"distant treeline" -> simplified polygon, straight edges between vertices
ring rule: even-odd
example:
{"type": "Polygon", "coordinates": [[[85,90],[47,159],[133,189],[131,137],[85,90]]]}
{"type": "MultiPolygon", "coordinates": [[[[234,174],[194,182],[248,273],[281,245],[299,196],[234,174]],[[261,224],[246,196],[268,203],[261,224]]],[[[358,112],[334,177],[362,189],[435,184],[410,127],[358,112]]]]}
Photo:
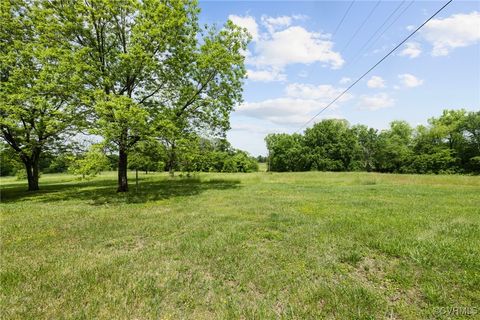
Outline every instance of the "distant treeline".
{"type": "MultiPolygon", "coordinates": [[[[258,164],[256,159],[244,151],[233,148],[226,139],[207,139],[192,134],[188,139],[178,139],[173,143],[166,143],[153,139],[139,142],[135,148],[129,153],[129,169],[143,171],[147,173],[152,171],[213,172],[251,172],[258,171],[258,164]]],[[[118,156],[115,152],[111,152],[111,146],[103,144],[94,144],[84,147],[77,144],[70,144],[61,141],[56,148],[44,152],[39,163],[40,173],[62,173],[67,172],[83,176],[92,176],[106,170],[117,170],[118,156]]],[[[21,178],[26,178],[25,171],[21,163],[7,145],[3,144],[0,147],[0,175],[4,176],[11,175],[16,175],[21,178]]]]}
{"type": "Polygon", "coordinates": [[[317,123],[311,128],[305,130],[304,134],[271,134],[266,137],[266,141],[269,154],[269,171],[308,171],[312,170],[331,171],[370,171],[400,173],[480,173],[480,112],[469,112],[463,110],[444,110],[440,117],[429,119],[427,126],[422,125],[412,128],[406,121],[395,121],[391,123],[389,129],[380,131],[363,125],[350,126],[346,120],[329,119],[317,123]]]}

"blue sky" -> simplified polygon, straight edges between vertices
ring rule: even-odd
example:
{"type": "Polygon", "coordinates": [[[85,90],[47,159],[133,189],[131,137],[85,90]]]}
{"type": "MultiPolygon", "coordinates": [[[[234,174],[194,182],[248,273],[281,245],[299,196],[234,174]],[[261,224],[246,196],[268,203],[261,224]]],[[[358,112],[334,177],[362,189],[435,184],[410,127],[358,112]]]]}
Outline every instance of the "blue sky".
{"type": "MultiPolygon", "coordinates": [[[[248,29],[254,38],[245,54],[249,77],[244,86],[244,101],[231,116],[231,129],[227,135],[233,146],[248,151],[254,155],[266,154],[264,138],[267,133],[294,132],[390,50],[447,1],[369,1],[355,0],[341,26],[339,23],[349,7],[352,1],[200,1],[202,23],[221,25],[228,19],[248,29]]],[[[480,2],[455,0],[431,22],[353,88],[337,103],[320,115],[316,121],[326,118],[344,118],[354,125],[359,123],[384,130],[392,120],[405,120],[413,125],[426,124],[428,118],[439,115],[444,108],[480,110],[480,2]]]]}

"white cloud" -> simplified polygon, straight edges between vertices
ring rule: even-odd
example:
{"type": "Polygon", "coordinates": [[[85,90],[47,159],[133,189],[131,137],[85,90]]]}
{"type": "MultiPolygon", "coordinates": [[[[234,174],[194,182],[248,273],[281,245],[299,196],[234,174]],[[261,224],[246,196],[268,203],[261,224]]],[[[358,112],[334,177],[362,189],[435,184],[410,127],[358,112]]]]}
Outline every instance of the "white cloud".
{"type": "Polygon", "coordinates": [[[261,20],[263,24],[267,29],[270,33],[272,33],[276,30],[281,28],[290,26],[292,22],[292,17],[288,16],[283,16],[275,17],[265,16],[265,15],[261,17],[261,20]]]}
{"type": "Polygon", "coordinates": [[[412,31],[416,29],[417,27],[413,25],[409,25],[405,28],[409,31],[412,31]]]}
{"type": "Polygon", "coordinates": [[[378,76],[372,76],[367,82],[367,86],[370,88],[384,88],[385,86],[385,80],[382,78],[378,76]]]}
{"type": "MultiPolygon", "coordinates": [[[[281,98],[270,99],[258,102],[249,103],[245,103],[237,110],[238,114],[268,121],[277,125],[297,126],[303,124],[312,118],[315,112],[326,106],[324,103],[310,99],[303,99],[283,97],[281,98]]],[[[322,116],[327,118],[327,115],[322,116]]]]}
{"type": "Polygon", "coordinates": [[[229,15],[228,19],[232,21],[235,24],[241,27],[246,28],[251,35],[252,36],[252,40],[254,41],[258,40],[259,34],[258,25],[254,17],[250,16],[245,16],[229,15]]]}
{"type": "Polygon", "coordinates": [[[253,81],[270,82],[275,81],[285,81],[286,79],[286,75],[282,72],[280,70],[274,69],[266,70],[268,69],[262,70],[254,70],[248,69],[247,71],[248,79],[252,80],[253,81]]]}
{"type": "Polygon", "coordinates": [[[288,27],[296,20],[304,20],[308,19],[308,17],[304,15],[300,15],[282,16],[273,17],[265,15],[262,15],[261,20],[263,25],[265,26],[269,33],[272,33],[277,30],[288,27]]]}
{"type": "Polygon", "coordinates": [[[373,111],[378,110],[384,108],[392,107],[394,104],[394,99],[390,97],[387,93],[377,93],[379,94],[371,95],[361,95],[359,105],[361,109],[365,109],[373,111]]]}
{"type": "Polygon", "coordinates": [[[433,56],[444,56],[449,54],[452,49],[477,44],[480,40],[480,12],[474,11],[468,14],[455,14],[447,18],[441,19],[434,19],[424,26],[422,32],[422,36],[433,46],[432,53],[433,56]]]}
{"type": "MultiPolygon", "coordinates": [[[[240,115],[252,117],[269,121],[276,124],[287,125],[299,125],[304,123],[310,119],[314,113],[323,108],[339,94],[344,90],[330,85],[317,85],[295,83],[288,85],[285,89],[285,96],[279,98],[269,99],[257,102],[246,102],[239,106],[236,112],[240,115]]],[[[351,95],[348,94],[338,100],[338,104],[352,98],[351,95]]],[[[330,107],[333,111],[337,106],[333,105],[330,107]]]]}
{"type": "Polygon", "coordinates": [[[309,16],[301,14],[296,14],[292,15],[292,18],[295,20],[308,20],[309,18],[309,16]]]}
{"type": "Polygon", "coordinates": [[[402,56],[407,56],[411,58],[414,58],[418,57],[421,53],[422,52],[420,44],[416,42],[407,42],[402,50],[399,55],[402,56]]]}
{"type": "Polygon", "coordinates": [[[255,52],[256,56],[252,59],[257,66],[270,66],[282,68],[290,64],[300,63],[305,64],[309,64],[317,62],[321,62],[329,66],[333,69],[338,69],[345,63],[339,52],[333,51],[333,42],[325,38],[326,36],[320,33],[310,32],[302,27],[298,26],[291,26],[284,30],[273,32],[269,37],[257,42],[255,48],[255,52]]]}
{"type": "Polygon", "coordinates": [[[294,24],[295,21],[306,19],[308,17],[301,15],[281,16],[273,17],[265,15],[261,17],[261,24],[258,24],[255,18],[248,15],[242,16],[234,15],[230,15],[229,18],[232,22],[247,29],[252,36],[253,40],[250,51],[245,52],[247,65],[253,66],[256,68],[249,70],[250,79],[256,81],[281,81],[286,80],[286,76],[283,71],[286,66],[293,64],[310,64],[320,62],[323,66],[338,69],[345,63],[341,55],[333,49],[334,43],[329,39],[329,35],[318,32],[313,32],[294,24]],[[259,28],[263,26],[263,32],[259,28]]]}
{"type": "Polygon", "coordinates": [[[236,110],[239,114],[261,119],[265,119],[278,124],[284,124],[286,123],[297,124],[307,120],[311,111],[321,107],[320,102],[310,99],[302,99],[286,97],[279,98],[269,99],[257,102],[245,102],[236,110]]]}
{"type": "Polygon", "coordinates": [[[339,82],[341,84],[347,84],[351,82],[352,80],[351,78],[347,77],[342,77],[339,82]]]}
{"type": "Polygon", "coordinates": [[[266,16],[262,16],[262,22],[263,22],[268,25],[275,26],[288,26],[290,25],[292,21],[292,17],[288,16],[282,16],[274,17],[266,16]]]}
{"type": "MultiPolygon", "coordinates": [[[[322,85],[314,86],[316,85],[297,83],[287,85],[285,92],[288,97],[306,99],[321,100],[325,102],[328,102],[336,98],[344,89],[342,88],[337,88],[330,85],[322,85]]],[[[338,101],[344,101],[348,100],[351,96],[350,94],[346,94],[338,101]]]]}
{"type": "Polygon", "coordinates": [[[423,84],[424,80],[418,78],[411,74],[400,74],[398,77],[403,85],[406,87],[415,87],[419,86],[423,84]]]}

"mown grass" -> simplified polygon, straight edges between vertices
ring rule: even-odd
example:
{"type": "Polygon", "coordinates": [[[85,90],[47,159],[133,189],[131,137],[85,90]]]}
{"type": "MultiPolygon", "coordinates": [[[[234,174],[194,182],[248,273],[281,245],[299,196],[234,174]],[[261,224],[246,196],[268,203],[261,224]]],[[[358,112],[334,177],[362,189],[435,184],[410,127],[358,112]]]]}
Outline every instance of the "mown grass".
{"type": "Polygon", "coordinates": [[[1,319],[179,319],[275,319],[367,319],[474,318],[480,315],[480,182],[479,177],[399,175],[359,173],[258,173],[250,174],[201,174],[192,178],[169,178],[163,174],[142,174],[138,192],[132,180],[130,194],[115,194],[115,173],[106,173],[90,181],[79,181],[68,175],[44,175],[41,180],[42,191],[35,193],[24,192],[25,184],[10,178],[1,179],[1,319]],[[452,315],[453,307],[466,308],[452,315]]]}

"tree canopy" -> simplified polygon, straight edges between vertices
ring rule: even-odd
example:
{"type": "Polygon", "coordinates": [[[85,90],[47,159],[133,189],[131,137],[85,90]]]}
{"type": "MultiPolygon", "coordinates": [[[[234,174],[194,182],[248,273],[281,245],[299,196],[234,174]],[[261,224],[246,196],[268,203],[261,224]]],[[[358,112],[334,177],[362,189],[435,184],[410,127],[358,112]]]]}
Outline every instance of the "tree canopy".
{"type": "Polygon", "coordinates": [[[480,127],[480,112],[469,112],[462,110],[444,110],[439,118],[430,118],[428,126],[419,125],[414,129],[405,121],[392,121],[389,129],[380,131],[363,125],[350,126],[345,120],[328,119],[317,123],[311,128],[305,130],[304,134],[272,134],[265,137],[269,154],[270,171],[302,171],[315,170],[338,171],[370,171],[404,173],[480,173],[480,149],[479,145],[480,127]]]}
{"type": "Polygon", "coordinates": [[[28,189],[32,191],[39,189],[38,182],[39,165],[41,154],[51,146],[61,136],[72,132],[73,128],[83,120],[85,110],[81,101],[82,84],[78,72],[77,62],[69,46],[58,39],[56,25],[36,3],[32,4],[25,1],[2,1],[0,36],[2,40],[0,46],[0,76],[1,80],[0,101],[0,136],[14,151],[25,167],[28,179],[28,189]]]}
{"type": "Polygon", "coordinates": [[[17,0],[2,4],[2,45],[0,54],[2,86],[1,123],[2,137],[18,154],[32,177],[32,190],[38,189],[38,162],[43,148],[48,145],[48,141],[74,127],[78,130],[87,129],[87,133],[101,136],[106,144],[114,145],[118,153],[118,192],[128,191],[127,173],[128,156],[138,142],[152,136],[161,139],[166,132],[208,132],[212,135],[222,135],[229,127],[229,114],[242,98],[242,83],[246,75],[243,52],[249,40],[248,32],[228,21],[220,28],[213,26],[200,27],[198,21],[199,8],[195,0],[134,0],[48,1],[44,0],[28,1],[17,0]]]}

